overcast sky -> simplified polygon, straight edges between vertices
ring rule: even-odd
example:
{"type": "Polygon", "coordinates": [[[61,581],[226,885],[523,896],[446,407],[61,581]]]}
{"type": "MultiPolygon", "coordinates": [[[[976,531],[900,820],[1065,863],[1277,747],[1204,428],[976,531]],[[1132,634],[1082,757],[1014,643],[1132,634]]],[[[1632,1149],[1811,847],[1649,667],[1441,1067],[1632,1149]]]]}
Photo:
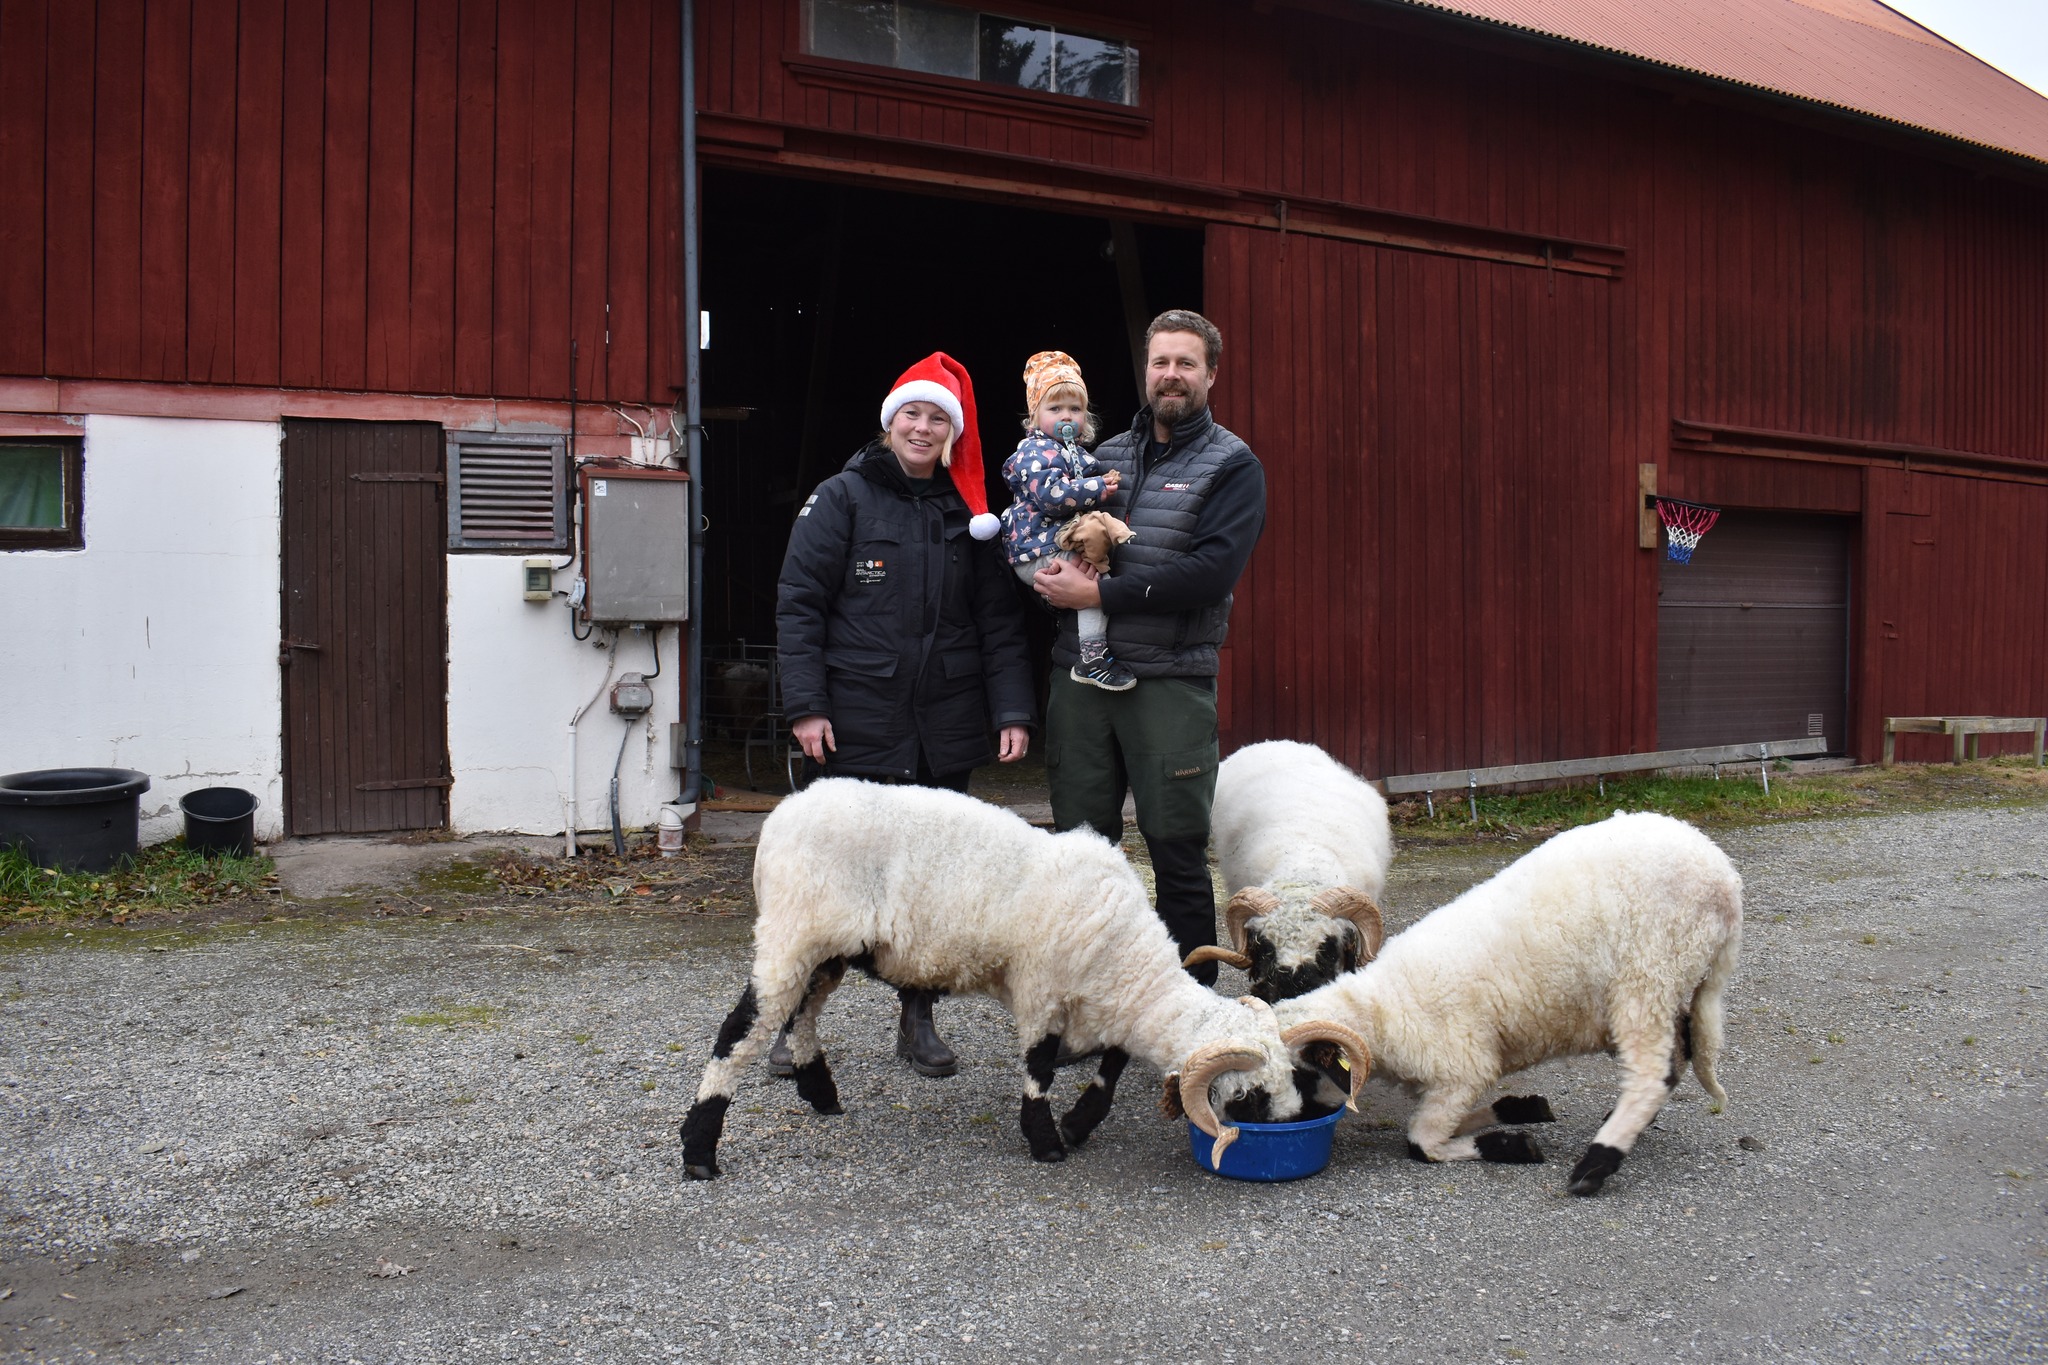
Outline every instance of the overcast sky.
{"type": "Polygon", "coordinates": [[[2048,94],[2048,0],[1882,0],[1892,8],[2042,93],[2048,94]]]}

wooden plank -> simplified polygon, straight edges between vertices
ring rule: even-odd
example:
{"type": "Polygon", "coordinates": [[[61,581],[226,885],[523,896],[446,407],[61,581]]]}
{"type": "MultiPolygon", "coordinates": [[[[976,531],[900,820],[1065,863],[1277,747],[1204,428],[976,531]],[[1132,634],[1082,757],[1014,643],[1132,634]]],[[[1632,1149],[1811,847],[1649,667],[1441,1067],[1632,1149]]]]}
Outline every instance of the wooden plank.
{"type": "Polygon", "coordinates": [[[555,54],[555,59],[536,63],[533,73],[533,104],[542,114],[531,125],[531,259],[529,267],[528,391],[534,395],[566,399],[569,395],[570,321],[572,250],[574,122],[572,116],[576,67],[569,57],[575,50],[576,20],[572,6],[549,3],[538,7],[534,31],[537,50],[555,54]]]}
{"type": "Polygon", "coordinates": [[[374,0],[370,21],[367,166],[367,285],[365,301],[365,386],[373,390],[404,391],[410,387],[411,207],[415,45],[413,0],[374,0]]]}
{"type": "Polygon", "coordinates": [[[144,14],[144,43],[141,188],[141,292],[136,376],[157,379],[186,378],[187,297],[192,91],[192,9],[190,0],[151,0],[144,14]]]}
{"type": "Polygon", "coordinates": [[[140,377],[142,292],[141,251],[143,46],[145,15],[142,0],[105,0],[99,7],[92,131],[93,189],[90,231],[93,250],[91,305],[94,374],[112,377],[140,377]]]}
{"type": "Polygon", "coordinates": [[[233,299],[234,328],[231,361],[233,378],[237,383],[269,385],[279,380],[284,195],[282,165],[284,134],[285,28],[282,6],[250,2],[240,16],[234,90],[238,115],[235,125],[233,299]]]}
{"type": "Polygon", "coordinates": [[[486,6],[464,5],[460,14],[456,131],[454,392],[483,395],[492,392],[493,226],[493,194],[496,181],[495,154],[497,68],[495,14],[486,6]]]}
{"type": "Polygon", "coordinates": [[[324,75],[325,113],[322,165],[323,172],[321,286],[322,353],[320,387],[359,390],[367,386],[369,149],[371,40],[369,8],[359,3],[342,3],[329,7],[324,75]]]}
{"type": "Polygon", "coordinates": [[[533,0],[502,0],[499,9],[495,154],[492,389],[501,394],[529,395],[535,391],[531,382],[532,347],[530,298],[532,285],[533,161],[535,20],[533,0]]]}
{"type": "Polygon", "coordinates": [[[276,381],[293,388],[322,386],[324,189],[326,34],[324,4],[319,0],[286,0],[283,55],[280,253],[279,294],[274,324],[278,348],[276,381]]]}
{"type": "Polygon", "coordinates": [[[195,0],[192,9],[190,83],[189,189],[186,269],[176,284],[184,297],[185,352],[175,370],[176,377],[203,383],[230,383],[234,380],[235,226],[236,99],[238,24],[236,0],[195,0]]]}
{"type": "Polygon", "coordinates": [[[1389,776],[1380,785],[1390,795],[1567,779],[1670,768],[1766,761],[1825,753],[1827,745],[1825,738],[1802,738],[1738,745],[1710,746],[1627,755],[1616,755],[1389,776]]]}
{"type": "Polygon", "coordinates": [[[614,6],[610,83],[610,175],[606,201],[609,219],[607,294],[608,299],[605,392],[618,398],[644,401],[652,394],[647,366],[649,243],[647,232],[650,176],[654,170],[649,161],[649,37],[648,0],[622,0],[614,6]]]}
{"type": "Polygon", "coordinates": [[[48,143],[46,65],[49,38],[46,0],[0,0],[0,203],[8,206],[0,215],[0,317],[12,320],[0,330],[0,373],[44,374],[45,240],[45,168],[48,143]]]}
{"type": "Polygon", "coordinates": [[[412,168],[410,207],[411,255],[408,341],[410,385],[414,392],[446,394],[455,390],[454,349],[459,36],[457,0],[416,0],[415,25],[412,168]]]}
{"type": "Polygon", "coordinates": [[[571,273],[570,324],[575,358],[577,396],[586,401],[611,398],[611,391],[603,384],[606,317],[609,237],[604,213],[600,211],[611,184],[609,121],[609,96],[612,24],[610,0],[579,0],[576,6],[575,83],[571,104],[573,121],[572,210],[569,268],[571,273]]]}

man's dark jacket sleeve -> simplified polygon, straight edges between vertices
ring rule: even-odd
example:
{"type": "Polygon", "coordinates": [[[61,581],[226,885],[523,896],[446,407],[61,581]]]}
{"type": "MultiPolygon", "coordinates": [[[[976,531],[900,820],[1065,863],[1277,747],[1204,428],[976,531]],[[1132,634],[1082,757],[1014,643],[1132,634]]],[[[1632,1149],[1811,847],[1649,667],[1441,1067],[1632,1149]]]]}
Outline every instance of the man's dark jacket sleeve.
{"type": "Polygon", "coordinates": [[[1197,520],[1190,549],[1169,563],[1120,568],[1101,582],[1102,606],[1110,614],[1146,612],[1167,613],[1196,609],[1220,601],[1233,591],[1263,531],[1266,507],[1264,470],[1256,460],[1248,457],[1233,463],[1218,476],[1197,520]]]}

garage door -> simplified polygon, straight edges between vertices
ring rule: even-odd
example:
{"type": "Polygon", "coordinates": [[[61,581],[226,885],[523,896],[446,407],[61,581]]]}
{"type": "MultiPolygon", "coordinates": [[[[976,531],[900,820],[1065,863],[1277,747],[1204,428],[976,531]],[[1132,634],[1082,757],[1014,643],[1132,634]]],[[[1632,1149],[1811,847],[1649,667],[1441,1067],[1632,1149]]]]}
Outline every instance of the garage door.
{"type": "Polygon", "coordinates": [[[1821,736],[1833,752],[1846,749],[1849,519],[1801,514],[1728,511],[1702,540],[1689,565],[1662,560],[1659,617],[1659,749],[1670,749],[1821,736]]]}

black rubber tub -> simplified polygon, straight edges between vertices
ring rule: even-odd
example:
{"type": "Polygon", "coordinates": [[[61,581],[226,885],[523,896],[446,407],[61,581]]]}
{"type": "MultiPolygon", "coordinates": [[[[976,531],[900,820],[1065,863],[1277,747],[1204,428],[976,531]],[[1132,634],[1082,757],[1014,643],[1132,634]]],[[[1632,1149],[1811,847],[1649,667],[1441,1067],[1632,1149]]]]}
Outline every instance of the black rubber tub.
{"type": "Polygon", "coordinates": [[[193,791],[181,799],[187,848],[207,854],[249,857],[254,853],[253,818],[259,800],[247,790],[230,787],[215,787],[193,791]]]}
{"type": "Polygon", "coordinates": [[[139,796],[151,786],[149,776],[132,770],[105,768],[73,768],[29,771],[0,775],[0,846],[17,846],[37,866],[72,871],[105,871],[138,852],[139,796]]]}

